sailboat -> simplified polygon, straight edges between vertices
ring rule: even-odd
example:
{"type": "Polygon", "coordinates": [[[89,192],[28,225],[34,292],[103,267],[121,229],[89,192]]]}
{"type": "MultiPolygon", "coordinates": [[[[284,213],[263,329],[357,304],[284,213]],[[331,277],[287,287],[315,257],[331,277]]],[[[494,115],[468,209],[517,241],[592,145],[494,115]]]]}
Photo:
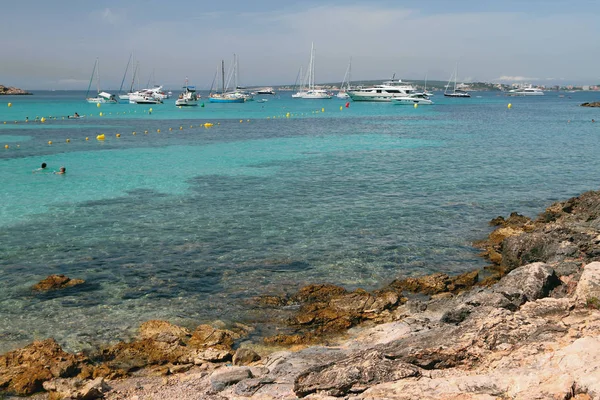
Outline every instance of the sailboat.
{"type": "Polygon", "coordinates": [[[457,84],[457,63],[455,69],[448,82],[448,83],[445,88],[444,95],[444,96],[448,97],[463,98],[467,98],[471,97],[469,93],[463,90],[459,89],[456,88],[457,84]],[[453,90],[450,92],[449,90],[451,81],[454,78],[453,90]]]}
{"type": "Polygon", "coordinates": [[[351,62],[352,60],[351,57],[346,71],[342,82],[340,86],[340,90],[336,95],[336,97],[343,99],[345,99],[349,98],[347,91],[350,90],[351,70],[351,62]]]}
{"type": "Polygon", "coordinates": [[[133,53],[131,53],[122,79],[121,85],[120,85],[118,98],[120,103],[128,103],[129,101],[129,94],[122,94],[123,87],[127,74],[130,65],[132,61],[133,55],[133,53]]]}
{"type": "Polygon", "coordinates": [[[100,91],[99,72],[99,62],[97,57],[94,66],[86,94],[86,101],[89,103],[117,103],[115,96],[109,93],[100,91]],[[96,97],[89,97],[89,94],[92,82],[94,78],[94,74],[96,75],[97,89],[97,93],[96,97]]]}
{"type": "Polygon", "coordinates": [[[221,62],[221,67],[222,89],[220,93],[209,93],[209,102],[214,103],[245,103],[245,97],[238,97],[226,92],[225,78],[224,59],[221,62]]]}
{"type": "Polygon", "coordinates": [[[326,90],[320,89],[315,89],[315,83],[314,85],[315,77],[315,55],[314,44],[311,44],[311,54],[309,66],[308,81],[308,91],[300,98],[307,99],[330,99],[333,97],[326,90]]]}
{"type": "Polygon", "coordinates": [[[239,85],[238,78],[239,80],[239,60],[235,53],[234,55],[233,64],[233,72],[234,90],[230,94],[231,96],[236,97],[243,97],[246,102],[254,100],[254,96],[245,88],[239,85]]]}
{"type": "MultiPolygon", "coordinates": [[[[119,97],[119,102],[124,103],[128,103],[130,102],[130,98],[133,93],[135,93],[133,89],[134,88],[137,72],[139,68],[139,62],[137,62],[133,72],[132,78],[129,90],[126,94],[120,94],[119,97]]],[[[127,73],[127,68],[125,73],[124,78],[127,73]]]]}
{"type": "Polygon", "coordinates": [[[424,87],[423,92],[417,92],[412,95],[426,96],[428,98],[434,96],[434,93],[430,92],[427,91],[427,75],[426,73],[424,83],[424,87]]]}
{"type": "Polygon", "coordinates": [[[292,94],[292,98],[301,98],[305,95],[306,91],[305,86],[305,81],[303,75],[303,70],[301,65],[294,85],[297,91],[295,92],[297,93],[292,94]],[[299,87],[298,82],[301,77],[302,80],[299,87]]]}

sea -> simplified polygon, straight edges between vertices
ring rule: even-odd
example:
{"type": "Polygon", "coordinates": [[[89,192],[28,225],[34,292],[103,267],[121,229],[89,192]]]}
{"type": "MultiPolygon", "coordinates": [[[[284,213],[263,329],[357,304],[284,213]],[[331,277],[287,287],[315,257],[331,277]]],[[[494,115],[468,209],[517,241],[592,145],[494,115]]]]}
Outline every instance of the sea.
{"type": "Polygon", "coordinates": [[[445,98],[436,92],[433,105],[416,107],[386,103],[293,99],[289,91],[261,97],[268,101],[237,104],[210,104],[204,92],[199,107],[177,108],[173,97],[158,105],[87,104],[84,91],[35,91],[32,96],[0,96],[0,354],[51,336],[69,351],[85,351],[134,337],[141,322],[158,318],[191,328],[203,323],[225,326],[241,323],[252,326],[255,339],[278,332],[282,325],[280,311],[263,308],[256,300],[260,296],[289,294],[310,283],[332,283],[349,289],[377,289],[397,278],[440,272],[457,274],[486,266],[473,242],[487,237],[491,218],[517,212],[534,218],[552,203],[598,188],[600,180],[600,109],[581,107],[581,103],[600,100],[599,92],[549,92],[539,97],[507,97],[498,92],[474,92],[470,99],[445,98]],[[32,290],[32,286],[52,273],[86,281],[72,288],[42,293],[32,290]],[[33,172],[46,162],[48,172],[33,172]],[[64,165],[67,174],[52,174],[64,165]],[[84,118],[69,119],[76,112],[84,118]]]}

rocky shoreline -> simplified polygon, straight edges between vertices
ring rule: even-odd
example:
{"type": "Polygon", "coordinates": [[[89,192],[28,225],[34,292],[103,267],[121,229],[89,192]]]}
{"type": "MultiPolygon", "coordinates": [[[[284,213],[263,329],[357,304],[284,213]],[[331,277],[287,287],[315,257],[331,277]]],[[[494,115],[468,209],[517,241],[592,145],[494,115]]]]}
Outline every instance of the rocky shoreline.
{"type": "MultiPolygon", "coordinates": [[[[193,332],[165,321],[149,321],[141,325],[136,341],[118,344],[94,354],[68,354],[50,338],[0,356],[0,387],[8,395],[34,395],[35,399],[143,399],[150,398],[183,399],[418,399],[600,399],[600,192],[589,192],[551,206],[534,221],[513,212],[508,218],[498,217],[490,222],[497,227],[485,240],[475,244],[492,264],[481,271],[474,271],[454,277],[439,273],[419,278],[398,279],[375,292],[352,291],[333,285],[309,285],[290,297],[264,297],[256,300],[263,307],[295,306],[294,315],[287,321],[290,331],[265,339],[263,344],[244,340],[252,328],[245,326],[226,327],[198,326],[193,332]]],[[[65,277],[49,281],[69,284],[65,277]]]]}
{"type": "Polygon", "coordinates": [[[14,87],[8,87],[1,85],[0,86],[0,95],[32,95],[32,93],[25,91],[25,90],[14,87]]]}

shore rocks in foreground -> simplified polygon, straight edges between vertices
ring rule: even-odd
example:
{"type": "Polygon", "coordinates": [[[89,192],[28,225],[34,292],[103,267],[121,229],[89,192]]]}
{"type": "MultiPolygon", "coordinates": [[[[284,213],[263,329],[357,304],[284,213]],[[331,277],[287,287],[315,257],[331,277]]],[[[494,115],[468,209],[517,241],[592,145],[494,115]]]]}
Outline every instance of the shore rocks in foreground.
{"type": "Polygon", "coordinates": [[[81,366],[87,362],[86,358],[73,355],[63,351],[61,347],[52,338],[42,341],[36,341],[25,347],[0,356],[0,388],[18,395],[29,395],[42,390],[43,383],[54,378],[66,378],[76,376],[81,370],[81,366]]]}

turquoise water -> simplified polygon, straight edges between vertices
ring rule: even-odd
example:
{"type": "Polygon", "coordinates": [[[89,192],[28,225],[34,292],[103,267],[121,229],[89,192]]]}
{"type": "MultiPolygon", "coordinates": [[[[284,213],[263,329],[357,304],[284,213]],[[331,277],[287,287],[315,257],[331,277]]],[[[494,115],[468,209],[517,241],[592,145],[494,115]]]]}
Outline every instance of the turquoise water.
{"type": "Polygon", "coordinates": [[[435,272],[458,273],[486,265],[469,243],[487,235],[489,219],[517,211],[533,217],[551,203],[598,187],[600,121],[599,110],[579,107],[582,102],[599,100],[593,93],[548,94],[541,98],[507,98],[489,92],[470,99],[446,99],[438,93],[433,106],[408,107],[390,104],[352,103],[346,109],[344,100],[300,100],[285,92],[262,103],[232,104],[205,103],[205,107],[177,109],[172,99],[161,105],[88,105],[80,92],[42,92],[33,96],[0,97],[0,353],[50,335],[72,351],[131,337],[141,322],[157,317],[188,326],[217,320],[257,324],[257,334],[273,333],[272,315],[252,303],[253,296],[294,291],[306,283],[323,282],[374,289],[397,277],[435,272]],[[30,291],[32,285],[54,272],[86,280],[86,284],[63,291],[40,294],[30,291]],[[68,174],[31,173],[44,161],[52,172],[65,165],[68,174]],[[87,117],[77,120],[62,119],[76,112],[87,117]],[[106,140],[95,140],[103,132],[106,140]]]}

